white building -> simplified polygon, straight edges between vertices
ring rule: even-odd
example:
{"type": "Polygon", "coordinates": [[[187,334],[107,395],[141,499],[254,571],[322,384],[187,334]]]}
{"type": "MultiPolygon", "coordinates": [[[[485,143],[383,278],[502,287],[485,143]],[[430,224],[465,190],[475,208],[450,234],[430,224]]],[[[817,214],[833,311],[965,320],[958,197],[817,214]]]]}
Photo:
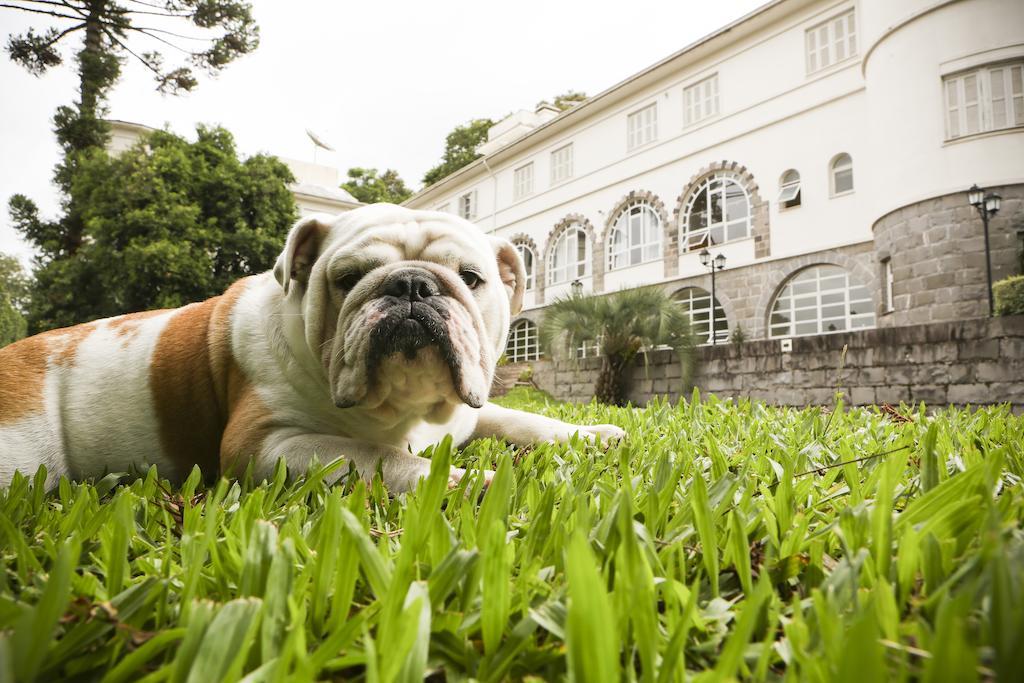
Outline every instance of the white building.
{"type": "Polygon", "coordinates": [[[1024,226],[1024,1],[1012,0],[776,0],[556,117],[551,111],[519,112],[494,126],[478,160],[413,196],[405,205],[458,213],[521,246],[532,277],[525,312],[513,326],[508,355],[522,361],[537,354],[534,325],[546,302],[567,294],[575,280],[592,293],[657,283],[675,293],[709,342],[710,277],[698,254],[704,249],[726,256],[726,268],[716,276],[716,338],[722,342],[739,326],[747,339],[830,333],[872,326],[905,325],[986,315],[987,307],[981,223],[964,193],[974,182],[1003,196],[1002,209],[991,224],[993,269],[996,279],[1016,271],[1017,230],[1024,226]]]}
{"type": "MultiPolygon", "coordinates": [[[[288,158],[278,157],[288,166],[296,180],[288,186],[294,197],[300,216],[316,213],[339,214],[357,207],[362,204],[349,193],[340,187],[342,181],[337,168],[288,158]]],[[[142,136],[152,132],[157,129],[141,124],[117,120],[109,120],[110,138],[107,145],[107,151],[111,154],[118,154],[134,146],[142,136]]]]}

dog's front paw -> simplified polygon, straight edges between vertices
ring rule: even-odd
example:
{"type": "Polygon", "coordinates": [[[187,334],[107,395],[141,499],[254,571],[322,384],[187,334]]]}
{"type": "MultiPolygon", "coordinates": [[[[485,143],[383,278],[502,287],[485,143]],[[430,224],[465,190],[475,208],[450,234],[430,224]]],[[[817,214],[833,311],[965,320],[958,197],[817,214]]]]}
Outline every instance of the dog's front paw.
{"type": "Polygon", "coordinates": [[[580,435],[593,441],[598,445],[608,447],[625,438],[626,432],[618,426],[610,424],[600,424],[598,425],[582,425],[577,428],[580,435]]]}
{"type": "MultiPolygon", "coordinates": [[[[449,490],[456,488],[467,474],[467,470],[452,466],[449,477],[449,490]]],[[[484,478],[484,485],[486,489],[492,482],[495,472],[490,470],[483,470],[482,474],[484,478]]]]}

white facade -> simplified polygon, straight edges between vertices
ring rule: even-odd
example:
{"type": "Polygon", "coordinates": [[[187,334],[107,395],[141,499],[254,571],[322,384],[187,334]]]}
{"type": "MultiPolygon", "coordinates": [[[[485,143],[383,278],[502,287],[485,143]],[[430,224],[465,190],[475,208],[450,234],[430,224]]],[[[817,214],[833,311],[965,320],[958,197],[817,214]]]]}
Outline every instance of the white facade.
{"type": "MultiPolygon", "coordinates": [[[[990,186],[1024,183],[1024,128],[1011,120],[1005,128],[948,139],[943,77],[983,65],[1024,64],[1024,4],[1018,0],[777,0],[547,122],[482,147],[485,156],[409,199],[408,207],[456,211],[459,197],[472,193],[480,228],[533,246],[538,264],[546,266],[558,227],[571,215],[592,225],[593,273],[579,279],[587,291],[605,292],[657,282],[673,288],[706,281],[707,272],[681,230],[686,207],[697,187],[715,172],[736,178],[748,196],[751,225],[745,236],[708,246],[727,257],[727,270],[718,277],[733,276],[747,268],[835,250],[871,251],[874,223],[892,210],[978,184],[990,186]],[[661,257],[619,269],[609,269],[609,228],[630,192],[661,208],[661,257]],[[551,171],[566,146],[571,144],[571,176],[551,171]],[[531,193],[516,187],[515,172],[531,163],[531,193]],[[778,201],[784,184],[791,190],[778,201]]],[[[527,314],[569,291],[569,281],[535,288],[527,297],[527,314]]],[[[769,337],[768,317],[775,292],[769,292],[754,316],[746,335],[769,337]]],[[[876,312],[884,313],[872,264],[860,284],[871,288],[876,312]]],[[[1013,75],[1006,71],[1007,97],[1013,100],[1013,75]]]]}

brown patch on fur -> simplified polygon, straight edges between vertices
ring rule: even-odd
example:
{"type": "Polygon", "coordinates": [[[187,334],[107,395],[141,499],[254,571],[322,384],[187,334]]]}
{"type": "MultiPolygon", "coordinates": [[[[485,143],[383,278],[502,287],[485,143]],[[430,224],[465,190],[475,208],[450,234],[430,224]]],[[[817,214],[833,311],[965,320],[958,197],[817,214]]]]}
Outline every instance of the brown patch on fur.
{"type": "Polygon", "coordinates": [[[48,363],[52,359],[55,364],[62,367],[73,365],[77,355],[78,345],[97,328],[93,322],[46,332],[19,341],[0,349],[0,424],[12,422],[26,416],[43,411],[43,394],[48,363]]]}
{"type": "Polygon", "coordinates": [[[249,461],[260,454],[265,440],[272,428],[272,414],[238,365],[232,364],[229,373],[229,417],[220,446],[220,464],[222,474],[237,476],[243,474],[249,461]]]}
{"type": "Polygon", "coordinates": [[[180,475],[186,475],[193,465],[198,465],[208,478],[219,472],[221,439],[229,418],[230,369],[234,363],[230,346],[231,313],[246,284],[244,279],[235,283],[224,295],[180,309],[171,316],[157,340],[150,366],[150,386],[159,423],[161,443],[164,453],[178,465],[180,475]]]}
{"type": "Polygon", "coordinates": [[[122,348],[127,347],[128,343],[138,336],[141,328],[141,322],[147,319],[168,313],[172,309],[160,309],[154,310],[127,314],[108,320],[106,324],[122,341],[122,348]]]}

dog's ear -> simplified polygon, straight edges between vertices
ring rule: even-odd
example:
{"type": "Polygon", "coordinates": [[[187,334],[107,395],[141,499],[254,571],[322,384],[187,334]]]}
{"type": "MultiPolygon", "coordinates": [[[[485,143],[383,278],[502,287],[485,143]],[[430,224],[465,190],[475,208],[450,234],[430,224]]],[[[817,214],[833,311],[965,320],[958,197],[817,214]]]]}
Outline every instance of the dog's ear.
{"type": "Polygon", "coordinates": [[[290,230],[286,240],[285,246],[274,267],[274,275],[286,294],[288,293],[291,280],[295,280],[304,285],[308,282],[309,276],[323,239],[330,227],[315,215],[299,219],[290,230]]]}
{"type": "Polygon", "coordinates": [[[491,236],[490,239],[495,251],[499,273],[509,297],[511,314],[516,315],[522,310],[526,281],[525,266],[520,254],[513,244],[504,238],[491,236]]]}

